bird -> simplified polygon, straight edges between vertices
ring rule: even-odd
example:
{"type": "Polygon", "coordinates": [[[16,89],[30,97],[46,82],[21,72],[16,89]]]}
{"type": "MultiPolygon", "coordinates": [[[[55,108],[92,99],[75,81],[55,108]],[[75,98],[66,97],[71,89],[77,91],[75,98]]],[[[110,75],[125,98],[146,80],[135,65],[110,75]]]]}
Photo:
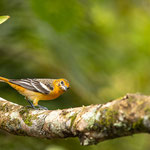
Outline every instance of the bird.
{"type": "Polygon", "coordinates": [[[67,79],[60,78],[62,79],[57,79],[41,78],[37,78],[29,79],[31,78],[23,79],[8,79],[0,76],[0,82],[4,82],[8,84],[13,88],[18,91],[21,95],[25,96],[25,97],[33,109],[38,109],[35,107],[38,107],[40,109],[47,109],[47,108],[38,104],[39,101],[42,100],[52,100],[57,98],[68,90],[70,87],[69,81],[65,80],[67,79]],[[31,102],[32,100],[33,102],[33,103],[31,102]]]}

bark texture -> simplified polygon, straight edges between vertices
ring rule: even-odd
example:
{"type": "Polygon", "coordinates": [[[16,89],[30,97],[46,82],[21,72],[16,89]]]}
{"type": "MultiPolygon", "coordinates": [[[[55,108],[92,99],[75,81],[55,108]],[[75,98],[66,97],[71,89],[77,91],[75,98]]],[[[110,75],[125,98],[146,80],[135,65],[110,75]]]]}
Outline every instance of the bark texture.
{"type": "Polygon", "coordinates": [[[4,130],[12,134],[25,136],[29,136],[41,138],[45,138],[49,139],[58,138],[77,137],[80,139],[80,143],[83,145],[97,144],[99,142],[109,139],[125,136],[131,135],[137,133],[150,133],[150,96],[146,96],[138,94],[128,94],[125,96],[112,101],[105,104],[100,104],[80,107],[76,108],[72,108],[60,110],[36,110],[30,109],[0,98],[0,129],[4,130]]]}

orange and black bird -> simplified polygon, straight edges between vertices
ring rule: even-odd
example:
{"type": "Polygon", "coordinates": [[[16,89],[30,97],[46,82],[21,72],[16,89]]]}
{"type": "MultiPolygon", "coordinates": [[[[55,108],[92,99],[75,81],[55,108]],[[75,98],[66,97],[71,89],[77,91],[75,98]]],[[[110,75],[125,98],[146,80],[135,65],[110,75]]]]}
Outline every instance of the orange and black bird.
{"type": "Polygon", "coordinates": [[[24,95],[27,100],[30,104],[32,108],[35,108],[35,106],[39,106],[38,107],[43,109],[47,109],[48,108],[38,105],[38,102],[41,100],[51,100],[55,99],[61,95],[68,90],[70,86],[68,81],[65,79],[36,79],[38,78],[32,79],[28,79],[30,78],[24,79],[9,79],[2,77],[0,77],[0,82],[5,82],[9,84],[12,87],[17,90],[20,94],[24,95]],[[32,103],[31,101],[33,101],[33,105],[32,103]]]}

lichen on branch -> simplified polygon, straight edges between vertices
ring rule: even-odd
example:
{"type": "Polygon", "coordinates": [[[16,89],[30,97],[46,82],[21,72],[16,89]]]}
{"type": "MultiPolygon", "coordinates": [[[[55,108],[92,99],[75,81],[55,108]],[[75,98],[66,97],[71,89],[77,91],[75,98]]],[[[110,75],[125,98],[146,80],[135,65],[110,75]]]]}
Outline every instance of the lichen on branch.
{"type": "Polygon", "coordinates": [[[83,145],[97,144],[98,142],[119,137],[131,135],[137,133],[150,133],[150,96],[146,96],[138,94],[128,94],[125,96],[112,101],[105,104],[101,104],[72,108],[60,110],[36,110],[27,108],[22,106],[0,98],[0,129],[4,130],[12,134],[19,135],[28,136],[51,139],[58,138],[77,137],[80,139],[80,143],[83,145]]]}

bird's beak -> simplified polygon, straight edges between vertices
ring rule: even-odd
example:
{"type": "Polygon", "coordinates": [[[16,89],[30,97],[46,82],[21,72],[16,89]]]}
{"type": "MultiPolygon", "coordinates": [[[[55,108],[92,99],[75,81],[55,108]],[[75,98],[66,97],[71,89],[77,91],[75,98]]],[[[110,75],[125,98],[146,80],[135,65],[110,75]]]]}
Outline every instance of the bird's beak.
{"type": "Polygon", "coordinates": [[[61,86],[62,90],[67,91],[69,88],[66,86],[61,86]]]}

